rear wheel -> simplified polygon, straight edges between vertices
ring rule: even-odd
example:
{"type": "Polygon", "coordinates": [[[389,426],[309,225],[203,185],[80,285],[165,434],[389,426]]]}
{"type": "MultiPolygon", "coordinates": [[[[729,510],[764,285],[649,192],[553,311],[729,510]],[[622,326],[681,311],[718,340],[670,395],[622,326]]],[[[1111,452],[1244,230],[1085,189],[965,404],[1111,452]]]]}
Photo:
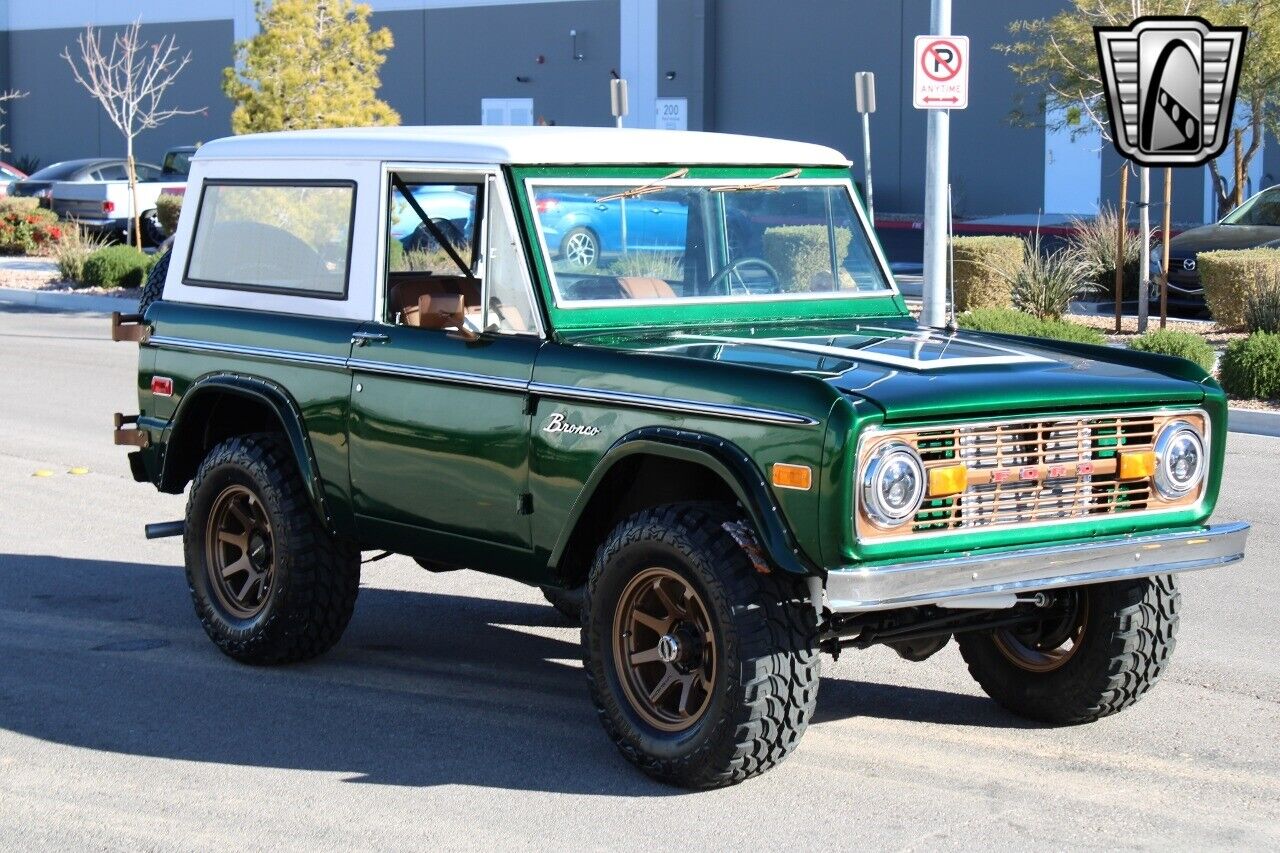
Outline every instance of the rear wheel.
{"type": "Polygon", "coordinates": [[[160,300],[171,259],[172,251],[163,253],[150,270],[139,298],[139,313],[144,313],[151,304],[160,300]]]}
{"type": "Polygon", "coordinates": [[[583,267],[591,267],[596,265],[600,256],[600,245],[596,234],[586,227],[579,227],[571,230],[563,239],[561,245],[561,256],[572,265],[583,267]]]}
{"type": "Polygon", "coordinates": [[[294,461],[284,442],[270,433],[229,438],[214,448],[202,463],[190,490],[184,540],[187,577],[195,608],[206,633],[224,653],[245,663],[264,664],[300,661],[326,652],[341,636],[352,615],[359,584],[359,553],[354,547],[331,536],[313,512],[294,461]]]}
{"type": "Polygon", "coordinates": [[[723,525],[736,519],[728,509],[712,505],[676,504],[644,511],[619,524],[595,557],[584,602],[582,642],[591,694],[604,727],[625,758],[659,781],[691,788],[712,788],[735,784],[773,767],[795,749],[815,709],[819,674],[816,617],[802,582],[777,572],[762,575],[723,525]]]}
{"type": "Polygon", "coordinates": [[[1011,629],[957,635],[957,643],[972,675],[988,695],[1011,712],[1036,720],[1059,724],[1085,723],[1113,714],[1135,703],[1151,688],[1162,673],[1175,646],[1180,600],[1172,575],[1072,588],[1058,593],[1051,617],[1011,629]]]}
{"type": "Polygon", "coordinates": [[[140,215],[140,228],[143,239],[143,244],[158,248],[168,238],[160,221],[157,210],[152,209],[140,215]]]}

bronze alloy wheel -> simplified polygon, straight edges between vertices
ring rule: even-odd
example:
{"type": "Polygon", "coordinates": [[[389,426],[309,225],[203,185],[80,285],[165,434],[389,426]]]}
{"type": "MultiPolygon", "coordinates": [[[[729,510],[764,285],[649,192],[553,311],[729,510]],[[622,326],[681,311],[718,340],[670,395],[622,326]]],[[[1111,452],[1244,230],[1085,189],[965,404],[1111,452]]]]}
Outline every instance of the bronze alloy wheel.
{"type": "Polygon", "coordinates": [[[710,704],[718,663],[718,651],[713,626],[705,604],[689,582],[671,569],[655,567],[642,570],[629,582],[619,598],[613,621],[613,657],[620,683],[630,705],[644,721],[662,732],[679,733],[697,724],[710,704]]]}
{"type": "Polygon", "coordinates": [[[1046,673],[1059,669],[1072,659],[1081,646],[1088,621],[1088,597],[1082,590],[1070,590],[1065,610],[1060,616],[1014,628],[996,630],[993,634],[994,645],[1011,663],[1029,672],[1046,673]]]}
{"type": "Polygon", "coordinates": [[[211,587],[218,602],[234,618],[249,619],[259,614],[268,602],[275,574],[274,544],[270,522],[263,504],[247,486],[230,484],[214,500],[209,513],[205,541],[206,558],[205,563],[211,587]]]}

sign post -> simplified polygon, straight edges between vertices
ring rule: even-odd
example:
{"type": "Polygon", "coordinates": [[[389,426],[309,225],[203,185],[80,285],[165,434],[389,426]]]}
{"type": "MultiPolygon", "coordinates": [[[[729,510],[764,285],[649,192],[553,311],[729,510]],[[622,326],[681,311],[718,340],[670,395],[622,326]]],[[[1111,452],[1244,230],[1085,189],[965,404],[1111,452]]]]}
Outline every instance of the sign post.
{"type": "Polygon", "coordinates": [[[870,224],[874,229],[874,212],[871,161],[871,143],[869,121],[870,114],[876,111],[874,74],[870,72],[856,72],[855,77],[855,95],[856,109],[862,119],[862,133],[864,160],[864,174],[866,194],[867,214],[870,224]]]}
{"type": "Polygon", "coordinates": [[[611,111],[618,129],[623,127],[623,119],[628,113],[628,97],[627,80],[619,78],[611,79],[611,111]]]}
{"type": "Polygon", "coordinates": [[[946,323],[947,266],[949,157],[949,110],[968,107],[968,38],[951,36],[951,0],[932,0],[931,13],[932,35],[915,37],[913,107],[927,110],[926,181],[925,190],[923,274],[923,305],[920,323],[924,327],[942,328],[946,323]]]}

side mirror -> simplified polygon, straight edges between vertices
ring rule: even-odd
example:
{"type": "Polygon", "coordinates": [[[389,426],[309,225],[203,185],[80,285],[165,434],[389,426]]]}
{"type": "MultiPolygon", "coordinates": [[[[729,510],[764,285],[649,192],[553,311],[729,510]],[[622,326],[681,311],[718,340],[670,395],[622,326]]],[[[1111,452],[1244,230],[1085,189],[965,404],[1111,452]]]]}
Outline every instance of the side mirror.
{"type": "Polygon", "coordinates": [[[467,341],[473,341],[479,338],[478,333],[467,324],[465,300],[461,294],[433,295],[426,294],[419,297],[418,306],[418,325],[423,328],[451,330],[451,334],[467,341]]]}

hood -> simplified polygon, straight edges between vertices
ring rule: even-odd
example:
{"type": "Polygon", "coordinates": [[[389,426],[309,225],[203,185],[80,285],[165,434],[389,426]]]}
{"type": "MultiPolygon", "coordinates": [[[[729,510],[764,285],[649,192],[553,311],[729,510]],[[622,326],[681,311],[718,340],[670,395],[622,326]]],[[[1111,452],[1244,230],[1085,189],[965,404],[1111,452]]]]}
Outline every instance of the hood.
{"type": "Polygon", "coordinates": [[[885,319],[784,329],[765,327],[705,330],[694,329],[599,335],[579,339],[581,343],[682,358],[746,365],[818,378],[851,396],[867,400],[883,410],[888,421],[994,413],[1018,413],[1099,407],[1202,402],[1204,373],[1190,362],[1111,348],[963,331],[952,334],[921,330],[911,322],[885,319]]]}
{"type": "Polygon", "coordinates": [[[1191,256],[1197,253],[1223,249],[1235,249],[1256,247],[1280,238],[1280,227],[1272,226],[1246,226],[1211,224],[1182,232],[1170,240],[1170,253],[1179,257],[1191,256]]]}

